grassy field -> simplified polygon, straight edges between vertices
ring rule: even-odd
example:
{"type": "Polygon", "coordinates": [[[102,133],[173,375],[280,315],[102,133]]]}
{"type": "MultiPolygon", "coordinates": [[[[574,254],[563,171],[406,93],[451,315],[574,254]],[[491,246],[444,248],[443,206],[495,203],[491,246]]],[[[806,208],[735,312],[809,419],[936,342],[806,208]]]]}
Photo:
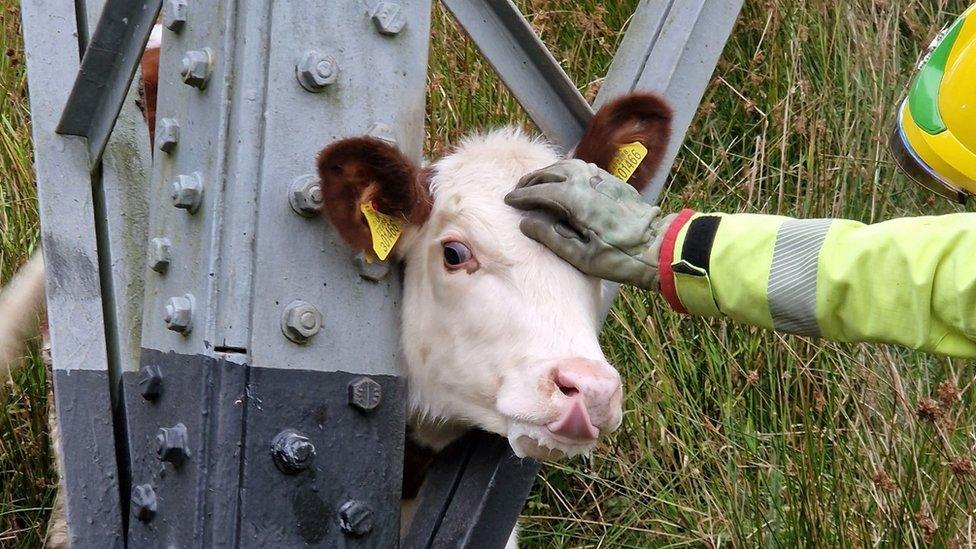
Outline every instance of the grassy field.
{"type": "MultiPolygon", "coordinates": [[[[976,542],[976,490],[972,460],[976,445],[976,392],[971,363],[930,357],[879,346],[831,344],[769,333],[741,326],[674,315],[653,295],[626,290],[616,304],[602,340],[626,380],[626,410],[623,428],[591,457],[545,467],[524,512],[522,540],[525,547],[573,547],[869,545],[967,546],[976,542]]],[[[748,0],[672,173],[663,207],[787,214],[802,217],[840,216],[870,222],[901,216],[952,211],[955,207],[933,200],[896,173],[884,147],[894,111],[918,54],[944,23],[967,7],[965,0],[748,0]]],[[[56,482],[45,435],[45,375],[34,351],[27,367],[0,387],[0,545],[37,545],[56,482]]],[[[0,279],[5,280],[36,244],[37,232],[22,49],[15,1],[1,0],[0,65],[0,279]]],[[[436,9],[432,46],[427,149],[434,156],[468,130],[525,120],[517,105],[440,8],[436,9]]],[[[522,0],[523,10],[587,97],[594,97],[636,1],[522,0]]]]}

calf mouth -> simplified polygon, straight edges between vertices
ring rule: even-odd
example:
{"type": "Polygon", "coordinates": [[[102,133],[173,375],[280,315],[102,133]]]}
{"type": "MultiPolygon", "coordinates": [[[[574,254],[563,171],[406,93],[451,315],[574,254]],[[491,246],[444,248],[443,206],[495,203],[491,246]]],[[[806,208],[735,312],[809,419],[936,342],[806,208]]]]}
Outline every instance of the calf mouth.
{"type": "Polygon", "coordinates": [[[515,454],[521,458],[530,458],[541,460],[554,461],[573,457],[590,453],[597,445],[598,438],[580,439],[571,439],[554,434],[548,425],[530,423],[512,420],[509,426],[507,438],[515,454]]]}

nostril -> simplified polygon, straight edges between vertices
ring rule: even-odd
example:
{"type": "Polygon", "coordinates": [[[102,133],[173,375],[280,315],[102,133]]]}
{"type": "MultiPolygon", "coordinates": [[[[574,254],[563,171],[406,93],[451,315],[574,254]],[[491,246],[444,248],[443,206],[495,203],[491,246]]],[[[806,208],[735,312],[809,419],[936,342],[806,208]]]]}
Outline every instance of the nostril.
{"type": "Polygon", "coordinates": [[[555,384],[562,394],[568,397],[573,397],[581,392],[576,383],[561,372],[557,372],[554,380],[555,384]]]}

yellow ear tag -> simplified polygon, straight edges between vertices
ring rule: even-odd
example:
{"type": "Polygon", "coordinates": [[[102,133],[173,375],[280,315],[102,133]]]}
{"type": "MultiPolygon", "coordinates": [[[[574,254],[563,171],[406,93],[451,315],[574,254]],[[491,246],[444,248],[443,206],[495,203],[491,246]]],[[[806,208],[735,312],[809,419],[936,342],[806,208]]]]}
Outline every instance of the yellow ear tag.
{"type": "Polygon", "coordinates": [[[618,150],[617,154],[611,162],[608,170],[611,174],[625,182],[632,176],[641,162],[647,155],[648,151],[642,143],[638,142],[634,142],[621,146],[618,150]]]}
{"type": "Polygon", "coordinates": [[[360,210],[366,218],[371,234],[374,252],[380,260],[385,260],[388,256],[402,233],[401,221],[391,216],[376,211],[369,201],[361,204],[360,210]]]}

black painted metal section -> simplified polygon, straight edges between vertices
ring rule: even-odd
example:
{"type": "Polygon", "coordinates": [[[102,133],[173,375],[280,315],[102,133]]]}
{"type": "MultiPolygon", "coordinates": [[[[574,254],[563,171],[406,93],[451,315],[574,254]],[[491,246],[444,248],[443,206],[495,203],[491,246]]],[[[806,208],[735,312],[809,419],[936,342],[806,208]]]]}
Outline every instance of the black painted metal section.
{"type": "Polygon", "coordinates": [[[505,546],[535,479],[539,464],[533,460],[521,459],[514,455],[507,440],[496,435],[478,431],[472,431],[451,445],[437,456],[420,491],[418,507],[402,547],[410,549],[443,548],[501,548],[505,546]]]}
{"type": "Polygon", "coordinates": [[[111,410],[108,398],[109,377],[107,370],[68,370],[54,369],[55,402],[58,421],[62,486],[66,500],[69,541],[72,548],[106,548],[123,547],[123,533],[120,519],[119,484],[111,410]],[[90,484],[89,479],[103,479],[99,485],[90,484]]]}
{"type": "Polygon", "coordinates": [[[406,392],[403,381],[393,376],[342,373],[251,367],[248,388],[244,463],[241,486],[241,545],[277,547],[319,546],[326,547],[395,547],[398,541],[406,392]],[[277,436],[290,429],[308,440],[314,448],[314,456],[299,471],[283,472],[271,454],[277,436]]]}
{"type": "Polygon", "coordinates": [[[239,470],[247,370],[245,366],[203,355],[189,356],[143,349],[140,362],[143,371],[149,369],[159,374],[157,390],[147,399],[140,381],[141,372],[125,372],[122,378],[129,442],[132,494],[138,500],[148,500],[146,486],[151,487],[156,503],[156,512],[150,513],[136,501],[130,502],[128,535],[130,547],[203,547],[236,545],[237,535],[239,470]],[[185,452],[176,447],[181,445],[179,424],[185,428],[185,452]]]}
{"type": "Polygon", "coordinates": [[[56,131],[63,134],[87,137],[90,165],[97,165],[118,116],[161,7],[162,0],[107,0],[105,4],[94,32],[83,56],[81,66],[56,131]]]}
{"type": "Polygon", "coordinates": [[[405,388],[397,377],[284,369],[256,368],[206,356],[189,356],[143,349],[141,359],[142,371],[122,374],[129,440],[131,477],[128,538],[130,547],[395,547],[399,537],[400,491],[403,449],[405,388]],[[153,391],[145,392],[147,372],[154,378],[153,391]]]}

